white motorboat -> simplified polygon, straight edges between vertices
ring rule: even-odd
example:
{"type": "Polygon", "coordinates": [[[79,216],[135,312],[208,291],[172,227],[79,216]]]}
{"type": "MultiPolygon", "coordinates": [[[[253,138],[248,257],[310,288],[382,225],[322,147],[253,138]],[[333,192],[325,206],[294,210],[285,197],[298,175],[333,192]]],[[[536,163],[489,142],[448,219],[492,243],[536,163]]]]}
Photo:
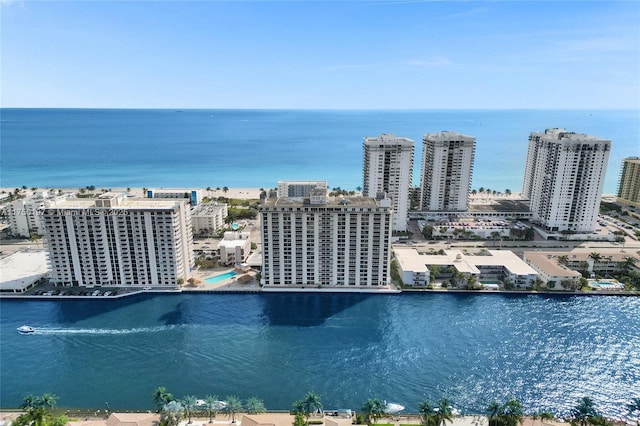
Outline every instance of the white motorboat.
{"type": "Polygon", "coordinates": [[[398,413],[399,412],[405,409],[405,407],[401,405],[396,403],[388,402],[385,399],[384,403],[385,409],[385,413],[392,414],[398,413]]]}
{"type": "Polygon", "coordinates": [[[29,326],[24,325],[17,328],[17,331],[22,334],[28,334],[36,332],[34,328],[29,326]]]}

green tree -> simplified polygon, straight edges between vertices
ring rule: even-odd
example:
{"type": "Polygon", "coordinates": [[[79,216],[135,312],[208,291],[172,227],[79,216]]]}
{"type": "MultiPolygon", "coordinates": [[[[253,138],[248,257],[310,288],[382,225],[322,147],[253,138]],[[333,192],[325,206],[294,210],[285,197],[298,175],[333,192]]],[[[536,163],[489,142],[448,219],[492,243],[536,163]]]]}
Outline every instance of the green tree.
{"type": "Polygon", "coordinates": [[[370,425],[376,423],[385,413],[385,405],[381,400],[377,399],[368,399],[364,404],[361,409],[362,413],[363,413],[365,422],[370,425]]]}
{"type": "Polygon", "coordinates": [[[323,407],[320,396],[312,391],[308,391],[302,399],[294,403],[294,412],[301,412],[307,420],[311,414],[320,411],[322,411],[323,407]]]}
{"type": "Polygon", "coordinates": [[[435,414],[434,416],[435,422],[435,426],[446,426],[446,422],[453,423],[453,413],[451,404],[449,400],[444,397],[440,402],[438,406],[435,410],[435,414]]]}
{"type": "Polygon", "coordinates": [[[153,400],[157,407],[159,412],[165,405],[174,400],[173,395],[168,392],[166,388],[161,386],[156,389],[153,394],[153,400]]]}
{"type": "Polygon", "coordinates": [[[571,409],[571,424],[576,425],[585,426],[590,423],[591,419],[599,416],[599,414],[595,407],[594,403],[592,399],[588,397],[584,397],[579,400],[577,405],[571,409]]]}
{"type": "Polygon", "coordinates": [[[256,397],[251,397],[246,400],[245,407],[247,413],[252,414],[258,414],[263,413],[266,411],[263,400],[260,399],[256,397]]]}
{"type": "Polygon", "coordinates": [[[436,278],[440,272],[440,266],[438,265],[432,265],[428,267],[429,272],[430,284],[432,284],[435,282],[436,278]]]}
{"type": "Polygon", "coordinates": [[[233,396],[227,396],[226,401],[226,405],[223,409],[224,412],[232,418],[232,423],[235,423],[235,418],[236,414],[243,410],[243,406],[241,401],[238,397],[231,395],[233,396]]]}
{"type": "Polygon", "coordinates": [[[212,423],[214,418],[217,414],[221,407],[217,396],[211,395],[207,395],[205,398],[205,408],[209,417],[209,423],[212,423]]]}
{"type": "Polygon", "coordinates": [[[429,400],[422,400],[418,405],[418,412],[420,415],[421,421],[421,425],[426,426],[436,426],[434,415],[435,415],[435,409],[432,405],[429,400]]]}
{"type": "Polygon", "coordinates": [[[179,401],[172,400],[162,406],[160,410],[160,426],[178,426],[184,417],[184,409],[182,405],[179,401]]]}
{"type": "Polygon", "coordinates": [[[192,395],[188,395],[183,398],[182,403],[186,417],[188,418],[188,424],[192,423],[191,417],[193,413],[193,412],[196,408],[196,397],[192,395]]]}
{"type": "Polygon", "coordinates": [[[503,404],[501,404],[495,401],[489,404],[485,410],[488,416],[489,426],[517,426],[517,424],[522,423],[524,415],[521,403],[515,399],[511,398],[503,404]]]}
{"type": "Polygon", "coordinates": [[[43,396],[37,396],[29,395],[25,398],[21,407],[24,411],[13,423],[16,426],[49,426],[62,424],[66,424],[68,420],[65,416],[57,417],[53,416],[52,411],[55,407],[57,398],[54,394],[45,393],[43,396]]]}
{"type": "Polygon", "coordinates": [[[307,426],[308,423],[307,422],[302,412],[296,412],[295,415],[294,419],[293,426],[307,426]]]}

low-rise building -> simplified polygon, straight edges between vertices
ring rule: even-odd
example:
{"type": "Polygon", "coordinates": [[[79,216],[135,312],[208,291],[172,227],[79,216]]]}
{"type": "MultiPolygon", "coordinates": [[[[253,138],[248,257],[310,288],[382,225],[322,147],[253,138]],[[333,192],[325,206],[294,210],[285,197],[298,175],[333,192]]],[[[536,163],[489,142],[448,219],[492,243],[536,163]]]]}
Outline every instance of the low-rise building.
{"type": "Polygon", "coordinates": [[[191,210],[191,218],[194,235],[209,236],[214,235],[225,226],[225,220],[228,215],[228,205],[223,203],[211,203],[207,204],[200,204],[191,210]]]}
{"type": "Polygon", "coordinates": [[[538,272],[542,285],[551,290],[561,290],[576,289],[580,287],[579,282],[582,274],[564,265],[558,261],[559,254],[555,254],[544,252],[535,251],[533,252],[524,252],[523,257],[525,262],[538,272]]]}
{"type": "Polygon", "coordinates": [[[202,189],[174,189],[162,188],[160,189],[147,189],[146,196],[148,198],[182,199],[188,200],[191,206],[194,207],[198,205],[202,200],[202,189]]]}
{"type": "Polygon", "coordinates": [[[7,293],[23,293],[39,283],[47,279],[48,274],[47,259],[47,253],[43,250],[22,250],[0,259],[0,292],[7,293]]]}
{"type": "Polygon", "coordinates": [[[438,277],[450,278],[454,281],[459,280],[457,287],[467,287],[468,280],[471,276],[481,285],[484,279],[490,281],[497,280],[519,289],[534,287],[538,273],[509,250],[482,250],[476,253],[470,253],[459,250],[443,250],[439,253],[419,252],[416,248],[400,247],[394,247],[394,253],[399,265],[399,270],[404,285],[413,286],[426,286],[432,282],[431,273],[437,272],[438,277]]]}
{"type": "Polygon", "coordinates": [[[250,232],[238,232],[228,231],[224,233],[224,237],[219,244],[220,262],[226,265],[239,265],[245,262],[249,258],[251,247],[250,232]]]}

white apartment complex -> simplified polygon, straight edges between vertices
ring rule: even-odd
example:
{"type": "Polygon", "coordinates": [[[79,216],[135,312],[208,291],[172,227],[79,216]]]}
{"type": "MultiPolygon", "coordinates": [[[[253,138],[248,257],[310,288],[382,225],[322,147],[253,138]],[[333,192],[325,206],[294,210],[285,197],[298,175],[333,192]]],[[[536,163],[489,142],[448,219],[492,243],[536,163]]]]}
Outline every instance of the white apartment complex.
{"type": "Polygon", "coordinates": [[[50,200],[62,200],[72,194],[60,195],[52,194],[46,191],[40,191],[29,197],[15,200],[7,204],[4,209],[11,232],[14,236],[29,237],[33,235],[42,235],[44,231],[42,219],[38,210],[44,206],[45,201],[50,200]]]}
{"type": "Polygon", "coordinates": [[[552,232],[564,231],[583,232],[590,232],[595,229],[605,175],[611,148],[611,141],[555,128],[530,134],[523,186],[522,197],[529,199],[533,222],[552,232]]]}
{"type": "Polygon", "coordinates": [[[174,287],[182,280],[188,280],[194,262],[189,204],[184,200],[131,199],[121,195],[105,194],[97,199],[68,199],[55,203],[47,203],[42,211],[49,256],[48,260],[51,270],[51,282],[66,286],[151,286],[174,287]]]}
{"type": "Polygon", "coordinates": [[[262,227],[262,251],[263,259],[262,284],[266,286],[312,286],[354,288],[388,286],[390,282],[390,266],[392,211],[390,199],[375,199],[366,197],[328,198],[325,190],[313,190],[310,197],[302,201],[288,198],[269,198],[260,208],[262,227]]]}
{"type": "Polygon", "coordinates": [[[191,218],[193,233],[195,235],[212,235],[225,226],[225,220],[228,215],[228,205],[223,203],[210,203],[208,204],[200,204],[192,209],[191,214],[191,218]]]}
{"type": "Polygon", "coordinates": [[[365,137],[363,145],[364,150],[363,169],[363,195],[375,199],[380,193],[384,193],[393,200],[393,231],[406,231],[410,204],[410,192],[412,185],[412,181],[414,150],[414,141],[410,139],[396,136],[392,134],[383,134],[378,137],[365,137]]]}
{"type": "Polygon", "coordinates": [[[310,191],[316,188],[327,189],[327,181],[291,181],[288,180],[284,181],[278,181],[277,198],[300,198],[309,197],[310,191]]]}
{"type": "Polygon", "coordinates": [[[243,263],[248,259],[251,249],[250,231],[240,232],[226,231],[223,238],[219,243],[219,253],[221,262],[226,265],[239,265],[243,263]]]}
{"type": "Polygon", "coordinates": [[[475,152],[476,138],[450,131],[444,131],[437,133],[425,134],[423,138],[423,149],[420,208],[425,211],[467,211],[469,192],[471,185],[475,152]]]}

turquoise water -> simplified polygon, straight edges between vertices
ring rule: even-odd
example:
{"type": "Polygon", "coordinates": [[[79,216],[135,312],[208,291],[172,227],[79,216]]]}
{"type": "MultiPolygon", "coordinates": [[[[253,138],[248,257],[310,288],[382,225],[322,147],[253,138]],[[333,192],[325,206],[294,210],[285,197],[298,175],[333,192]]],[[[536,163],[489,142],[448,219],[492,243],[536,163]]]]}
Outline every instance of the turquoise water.
{"type": "Polygon", "coordinates": [[[213,276],[205,279],[205,282],[212,284],[215,283],[225,280],[234,276],[238,274],[237,273],[233,271],[222,274],[213,276]]]}
{"type": "Polygon", "coordinates": [[[462,413],[481,412],[489,401],[515,396],[531,411],[542,409],[565,413],[583,396],[590,396],[607,415],[621,416],[629,399],[640,394],[640,297],[592,297],[488,294],[451,295],[441,294],[394,295],[298,294],[218,294],[142,295],[120,300],[62,301],[0,301],[0,407],[16,407],[25,395],[51,392],[60,396],[59,406],[104,408],[107,401],[113,409],[151,409],[153,389],[164,385],[176,396],[236,395],[243,399],[259,395],[269,409],[287,409],[309,389],[319,393],[326,407],[359,408],[367,398],[381,398],[401,404],[413,413],[422,398],[437,399],[446,395],[462,413]],[[19,335],[15,329],[24,324],[37,328],[33,335],[19,335]]]}
{"type": "Polygon", "coordinates": [[[327,180],[330,187],[353,189],[362,185],[362,143],[364,137],[392,133],[413,139],[416,143],[414,166],[414,184],[419,185],[423,134],[450,129],[477,137],[473,186],[503,191],[507,188],[516,192],[521,190],[529,133],[551,127],[560,127],[613,140],[612,150],[604,186],[604,193],[613,193],[616,188],[622,158],[637,154],[640,135],[640,111],[555,110],[447,110],[389,111],[234,110],[185,110],[178,114],[174,110],[60,109],[0,109],[0,151],[2,159],[1,186],[78,187],[93,185],[99,188],[124,187],[275,187],[278,180],[327,180]]]}

